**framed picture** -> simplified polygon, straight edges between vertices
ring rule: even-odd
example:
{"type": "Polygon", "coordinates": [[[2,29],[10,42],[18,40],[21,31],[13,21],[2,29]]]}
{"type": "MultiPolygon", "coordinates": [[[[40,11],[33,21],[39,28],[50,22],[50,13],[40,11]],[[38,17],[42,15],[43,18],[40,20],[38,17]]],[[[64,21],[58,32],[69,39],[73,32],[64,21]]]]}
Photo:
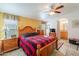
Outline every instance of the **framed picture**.
{"type": "Polygon", "coordinates": [[[79,27],[79,20],[72,20],[72,27],[77,28],[79,27]]]}

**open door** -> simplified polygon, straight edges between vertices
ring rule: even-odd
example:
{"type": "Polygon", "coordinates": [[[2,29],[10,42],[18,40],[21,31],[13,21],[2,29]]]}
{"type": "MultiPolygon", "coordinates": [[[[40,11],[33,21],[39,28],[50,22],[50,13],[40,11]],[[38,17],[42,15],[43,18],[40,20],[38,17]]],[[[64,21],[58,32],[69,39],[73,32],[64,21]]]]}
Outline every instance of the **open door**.
{"type": "Polygon", "coordinates": [[[62,20],[61,18],[58,22],[57,20],[57,31],[58,37],[57,35],[58,39],[64,39],[66,39],[64,40],[68,39],[68,20],[64,18],[62,20]]]}
{"type": "Polygon", "coordinates": [[[68,20],[66,19],[61,19],[59,20],[59,24],[60,32],[59,30],[60,34],[60,39],[68,39],[68,28],[67,30],[68,24],[68,20]]]}
{"type": "Polygon", "coordinates": [[[67,30],[68,26],[68,20],[66,19],[61,19],[57,21],[57,35],[58,41],[58,45],[57,49],[61,49],[59,48],[65,43],[60,41],[63,40],[61,39],[66,40],[68,39],[68,28],[67,30]]]}

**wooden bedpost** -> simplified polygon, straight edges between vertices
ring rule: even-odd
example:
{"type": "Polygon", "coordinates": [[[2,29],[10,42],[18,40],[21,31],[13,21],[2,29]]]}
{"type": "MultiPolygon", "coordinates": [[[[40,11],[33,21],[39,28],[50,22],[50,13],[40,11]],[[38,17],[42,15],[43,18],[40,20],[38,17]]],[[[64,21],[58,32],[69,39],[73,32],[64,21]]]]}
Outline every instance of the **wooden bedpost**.
{"type": "Polygon", "coordinates": [[[58,38],[56,36],[56,48],[58,51],[58,38]]]}
{"type": "Polygon", "coordinates": [[[37,56],[40,56],[40,46],[41,45],[37,44],[37,51],[36,52],[37,56]]]}

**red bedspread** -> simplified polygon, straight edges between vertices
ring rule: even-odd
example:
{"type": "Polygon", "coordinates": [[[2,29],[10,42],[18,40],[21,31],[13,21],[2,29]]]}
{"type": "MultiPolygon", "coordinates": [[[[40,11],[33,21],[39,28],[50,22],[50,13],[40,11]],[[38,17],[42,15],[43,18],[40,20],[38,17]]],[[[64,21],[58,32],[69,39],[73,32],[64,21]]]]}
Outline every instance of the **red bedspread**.
{"type": "Polygon", "coordinates": [[[48,37],[37,35],[38,36],[25,37],[25,38],[21,36],[19,37],[20,41],[20,45],[24,51],[28,56],[35,56],[36,54],[37,44],[40,44],[41,48],[42,47],[51,42],[55,39],[54,37],[50,38],[52,37],[48,37]]]}

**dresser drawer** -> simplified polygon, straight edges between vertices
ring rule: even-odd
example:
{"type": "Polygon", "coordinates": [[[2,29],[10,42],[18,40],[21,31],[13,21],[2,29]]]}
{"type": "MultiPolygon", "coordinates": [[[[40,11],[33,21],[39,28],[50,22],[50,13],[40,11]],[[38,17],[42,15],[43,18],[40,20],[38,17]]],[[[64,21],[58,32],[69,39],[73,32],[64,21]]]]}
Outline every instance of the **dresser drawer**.
{"type": "Polygon", "coordinates": [[[12,39],[7,39],[3,41],[3,46],[4,52],[12,50],[16,48],[18,48],[18,39],[16,38],[12,39]]]}
{"type": "Polygon", "coordinates": [[[2,51],[2,40],[0,40],[0,54],[2,51]]]}
{"type": "Polygon", "coordinates": [[[68,32],[66,32],[62,31],[64,32],[60,32],[61,39],[68,39],[68,32]]]}

